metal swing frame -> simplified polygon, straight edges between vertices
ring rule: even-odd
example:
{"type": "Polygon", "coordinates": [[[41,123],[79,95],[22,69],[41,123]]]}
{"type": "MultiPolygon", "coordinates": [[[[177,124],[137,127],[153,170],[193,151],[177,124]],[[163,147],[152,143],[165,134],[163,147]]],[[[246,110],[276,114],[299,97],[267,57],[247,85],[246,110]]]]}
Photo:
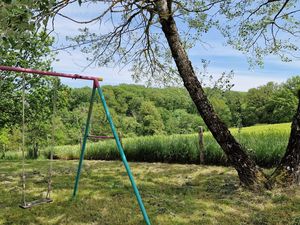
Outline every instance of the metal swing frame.
{"type": "MultiPolygon", "coordinates": [[[[61,77],[75,79],[84,80],[88,80],[93,81],[93,85],[88,114],[84,133],[79,162],[73,192],[73,198],[75,198],[78,192],[78,188],[79,184],[80,176],[83,164],[84,156],[86,148],[87,140],[89,138],[90,126],[91,117],[96,93],[97,92],[100,97],[107,118],[116,143],[117,147],[125,168],[133,189],[135,195],[141,211],[145,222],[147,225],[151,225],[150,221],[145,208],[141,197],[136,184],[129,165],[117,132],[108,108],[102,89],[101,89],[99,81],[102,81],[103,79],[98,77],[92,76],[85,76],[77,74],[70,74],[51,72],[24,68],[4,66],[0,66],[0,71],[10,71],[24,73],[36,74],[44,76],[48,76],[61,77]]],[[[36,202],[35,206],[36,205],[41,204],[52,201],[50,198],[49,201],[43,200],[46,202],[36,202]]]]}

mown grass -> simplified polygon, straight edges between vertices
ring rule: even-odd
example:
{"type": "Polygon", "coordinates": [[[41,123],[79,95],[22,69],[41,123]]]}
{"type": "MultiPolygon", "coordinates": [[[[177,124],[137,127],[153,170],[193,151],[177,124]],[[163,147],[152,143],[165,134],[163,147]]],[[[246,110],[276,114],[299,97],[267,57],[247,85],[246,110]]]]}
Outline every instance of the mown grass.
{"type": "MultiPolygon", "coordinates": [[[[125,138],[122,140],[126,155],[129,161],[149,162],[186,163],[199,163],[199,146],[197,134],[189,134],[191,135],[152,136],[133,138],[125,138]]],[[[260,125],[238,129],[230,129],[233,134],[247,150],[258,165],[265,167],[269,167],[277,165],[285,151],[288,139],[290,127],[289,123],[284,124],[266,125],[260,125]]],[[[114,160],[119,159],[119,155],[114,140],[109,140],[96,143],[88,143],[85,158],[92,160],[114,160]]],[[[227,165],[227,161],[225,155],[209,132],[205,132],[204,136],[205,152],[205,164],[216,165],[227,165]]],[[[61,146],[55,147],[55,158],[60,159],[79,159],[80,145],[73,145],[71,146],[61,146]]],[[[4,159],[16,159],[17,153],[8,154],[4,159]]],[[[46,158],[49,154],[49,148],[41,156],[46,158]]]]}
{"type": "MultiPolygon", "coordinates": [[[[175,164],[148,163],[130,163],[134,175],[152,224],[173,225],[210,225],[233,225],[237,224],[250,225],[300,225],[300,189],[277,190],[255,193],[239,188],[236,172],[231,167],[204,166],[175,164]]],[[[81,178],[78,198],[72,201],[71,197],[77,161],[53,161],[53,203],[38,206],[25,210],[18,208],[21,198],[21,185],[20,181],[21,163],[16,161],[0,161],[0,224],[12,224],[17,225],[26,224],[67,224],[82,225],[87,224],[116,225],[135,225],[144,224],[140,211],[124,168],[121,162],[117,161],[106,162],[100,161],[85,161],[81,178]]],[[[27,195],[32,199],[37,198],[46,187],[47,162],[42,160],[26,161],[27,183],[27,195]]]]}

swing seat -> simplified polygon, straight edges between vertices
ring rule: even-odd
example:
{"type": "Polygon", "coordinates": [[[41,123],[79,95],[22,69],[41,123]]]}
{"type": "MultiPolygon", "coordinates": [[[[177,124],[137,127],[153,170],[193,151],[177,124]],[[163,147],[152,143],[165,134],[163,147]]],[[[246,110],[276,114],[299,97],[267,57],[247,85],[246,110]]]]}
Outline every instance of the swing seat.
{"type": "Polygon", "coordinates": [[[20,208],[27,209],[37,205],[40,205],[45,203],[49,203],[53,202],[53,200],[49,198],[41,198],[43,199],[34,200],[34,201],[23,204],[20,204],[19,206],[20,208]]]}

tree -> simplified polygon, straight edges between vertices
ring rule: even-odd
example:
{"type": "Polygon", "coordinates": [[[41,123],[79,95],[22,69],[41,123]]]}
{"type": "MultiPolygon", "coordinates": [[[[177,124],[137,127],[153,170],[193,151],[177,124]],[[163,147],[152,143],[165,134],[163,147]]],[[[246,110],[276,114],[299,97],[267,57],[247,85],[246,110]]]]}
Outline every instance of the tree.
{"type": "Polygon", "coordinates": [[[220,9],[221,10],[221,14],[225,16],[224,20],[224,24],[220,24],[220,28],[227,39],[229,44],[248,55],[250,64],[252,65],[256,64],[263,65],[264,56],[272,54],[277,55],[284,61],[291,61],[297,54],[299,50],[298,40],[299,36],[299,2],[296,0],[268,0],[264,1],[243,0],[239,1],[222,1],[220,9]],[[236,19],[240,21],[237,23],[236,19]]]}
{"type": "MultiPolygon", "coordinates": [[[[0,53],[0,65],[14,66],[33,67],[43,69],[49,69],[50,62],[52,58],[49,47],[52,43],[53,39],[48,37],[48,35],[44,32],[36,32],[34,25],[30,19],[30,11],[26,9],[26,5],[14,3],[9,4],[5,3],[10,1],[0,1],[0,46],[1,44],[0,53]]],[[[0,127],[7,126],[14,124],[20,124],[21,120],[21,101],[22,79],[17,74],[5,72],[0,72],[1,76],[0,84],[1,94],[1,99],[0,104],[1,112],[0,127]]],[[[40,81],[37,79],[32,79],[31,81],[26,83],[26,89],[36,85],[40,82],[40,84],[47,81],[40,81]]],[[[33,76],[27,76],[27,78],[33,78],[33,76]]]]}
{"type": "Polygon", "coordinates": [[[4,151],[6,148],[5,146],[9,144],[10,140],[9,139],[9,134],[8,129],[2,128],[0,130],[0,150],[4,151]]]}
{"type": "Polygon", "coordinates": [[[283,88],[288,90],[292,92],[297,98],[298,94],[298,90],[300,90],[300,76],[295,76],[291,78],[290,78],[284,83],[283,88]]]}
{"type": "Polygon", "coordinates": [[[229,108],[226,104],[226,103],[222,98],[221,96],[217,95],[215,96],[210,97],[210,100],[217,114],[220,115],[221,120],[228,126],[232,126],[231,125],[232,116],[229,108]]]}
{"type": "Polygon", "coordinates": [[[269,104],[273,95],[278,89],[279,87],[275,83],[271,82],[270,82],[265,85],[261,86],[257,88],[253,88],[249,90],[246,96],[246,100],[247,104],[246,108],[247,108],[252,110],[247,110],[247,113],[249,113],[248,117],[256,118],[255,122],[251,124],[258,123],[271,123],[272,119],[272,110],[269,106],[269,104]]]}
{"type": "Polygon", "coordinates": [[[286,186],[291,183],[300,185],[300,165],[299,161],[300,149],[300,128],[299,130],[300,124],[300,89],[298,92],[299,104],[298,102],[297,112],[294,116],[291,127],[291,132],[287,148],[285,154],[281,160],[279,165],[273,173],[268,183],[271,186],[275,184],[280,184],[286,186]]]}
{"type": "Polygon", "coordinates": [[[226,104],[228,105],[231,115],[231,124],[236,127],[240,127],[243,126],[243,114],[242,116],[243,107],[242,109],[243,104],[245,101],[244,93],[240,92],[231,91],[227,91],[225,94],[226,104]]]}
{"type": "Polygon", "coordinates": [[[190,114],[184,109],[177,109],[171,113],[170,114],[168,119],[166,122],[166,127],[169,134],[175,133],[180,134],[185,134],[194,133],[198,132],[199,128],[199,126],[203,125],[203,121],[202,120],[198,115],[194,114],[190,114]]]}
{"type": "Polygon", "coordinates": [[[155,106],[154,106],[153,102],[149,101],[145,101],[141,104],[139,120],[142,125],[143,135],[152,135],[161,134],[163,133],[164,125],[161,117],[159,112],[155,106]]]}
{"type": "MultiPolygon", "coordinates": [[[[46,10],[40,9],[35,18],[38,21],[49,16],[57,15],[62,16],[74,22],[84,24],[95,22],[111,21],[112,29],[105,33],[92,33],[87,29],[83,29],[81,34],[71,40],[76,41],[73,46],[82,46],[83,52],[92,54],[91,63],[96,63],[102,66],[115,62],[126,64],[132,63],[133,76],[137,81],[144,77],[150,82],[173,82],[180,78],[192,99],[208,128],[224,151],[229,161],[236,168],[242,185],[254,188],[260,188],[268,182],[265,175],[231,134],[226,125],[221,121],[207,97],[201,83],[198,79],[187,53],[186,49],[193,45],[193,41],[199,40],[202,34],[214,25],[221,26],[214,15],[219,12],[226,16],[230,20],[235,21],[235,17],[243,17],[246,12],[249,16],[238,26],[240,30],[238,36],[247,43],[239,41],[236,47],[242,51],[250,47],[256,50],[258,58],[270,51],[276,53],[285,48],[292,51],[297,46],[277,41],[280,37],[276,36],[280,30],[287,32],[293,30],[292,34],[296,34],[299,21],[292,15],[299,10],[282,14],[284,10],[289,10],[294,6],[294,2],[287,1],[268,1],[264,3],[253,1],[203,1],[143,0],[139,1],[129,0],[96,1],[103,2],[104,10],[96,17],[88,21],[79,21],[62,14],[60,10],[68,5],[78,1],[73,1],[61,1],[53,5],[49,5],[46,10]],[[177,23],[179,19],[182,27],[187,25],[190,29],[186,32],[178,28],[177,23]],[[267,45],[260,49],[260,37],[266,37],[264,41],[267,45]],[[285,21],[287,25],[282,27],[278,20],[285,21]],[[167,44],[162,40],[163,35],[166,39],[167,44]],[[248,46],[247,41],[251,41],[252,45],[248,46]],[[271,30],[266,30],[269,25],[271,30]],[[292,26],[287,30],[288,25],[292,26]]],[[[300,109],[294,118],[290,142],[287,148],[287,153],[283,160],[282,172],[278,173],[288,180],[299,170],[300,138],[297,139],[300,109]],[[291,163],[288,168],[284,162],[291,163]]],[[[229,32],[223,32],[231,40],[230,32],[231,26],[225,27],[229,32]]],[[[91,3],[96,2],[87,0],[83,3],[91,3]]],[[[291,184],[296,180],[292,179],[291,184]]],[[[233,41],[228,41],[233,45],[233,41]]]]}
{"type": "Polygon", "coordinates": [[[266,104],[266,111],[270,113],[268,122],[271,123],[279,123],[290,122],[292,119],[297,106],[297,98],[291,90],[282,87],[271,96],[269,100],[266,104]]]}
{"type": "MultiPolygon", "coordinates": [[[[224,15],[228,18],[227,23],[223,32],[228,38],[228,42],[237,49],[242,51],[251,56],[256,56],[249,58],[251,64],[256,63],[263,65],[263,56],[271,54],[279,55],[283,61],[290,61],[299,51],[299,45],[297,45],[299,36],[299,26],[300,22],[298,14],[300,12],[299,7],[299,1],[286,0],[282,1],[276,0],[261,1],[257,2],[253,1],[241,0],[243,1],[230,1],[221,8],[224,15]],[[239,26],[236,26],[234,18],[241,18],[239,26]]],[[[298,106],[292,122],[290,137],[285,154],[280,164],[270,178],[267,186],[272,186],[277,183],[286,185],[295,184],[300,184],[299,180],[300,168],[300,148],[299,129],[300,108],[298,106]]],[[[298,96],[300,102],[298,89],[294,89],[294,93],[298,96]]]]}
{"type": "MultiPolygon", "coordinates": [[[[45,144],[46,136],[50,133],[51,127],[51,115],[53,115],[53,97],[55,94],[55,89],[62,94],[65,88],[58,79],[33,75],[0,71],[0,88],[1,92],[0,107],[1,114],[0,119],[0,129],[5,128],[9,130],[10,138],[14,138],[16,133],[21,130],[22,124],[22,91],[24,86],[26,98],[25,101],[25,121],[27,133],[26,137],[27,143],[35,145],[42,142],[45,144]]],[[[54,39],[49,36],[47,32],[37,29],[38,25],[31,20],[32,13],[27,5],[30,1],[26,2],[22,1],[0,1],[0,65],[22,67],[49,70],[51,69],[51,63],[55,56],[50,49],[54,39]]],[[[57,106],[58,108],[64,104],[62,98],[58,97],[57,106]]]]}

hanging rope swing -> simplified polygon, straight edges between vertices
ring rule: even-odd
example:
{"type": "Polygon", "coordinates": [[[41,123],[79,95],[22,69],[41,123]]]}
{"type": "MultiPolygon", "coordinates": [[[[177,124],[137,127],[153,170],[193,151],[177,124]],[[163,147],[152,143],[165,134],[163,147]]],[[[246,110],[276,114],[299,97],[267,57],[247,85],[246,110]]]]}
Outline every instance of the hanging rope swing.
{"type": "Polygon", "coordinates": [[[26,128],[25,127],[25,115],[26,93],[26,81],[25,76],[23,73],[22,80],[22,177],[21,175],[22,181],[22,198],[21,203],[19,206],[24,209],[30,208],[34,206],[46,203],[49,203],[53,201],[51,198],[52,184],[52,169],[53,153],[55,141],[54,135],[55,133],[55,123],[56,109],[57,87],[55,84],[53,99],[53,104],[52,125],[52,129],[50,155],[49,170],[48,168],[47,191],[46,196],[36,200],[29,202],[26,201],[26,181],[25,160],[26,160],[25,153],[26,148],[25,139],[26,128]]]}

